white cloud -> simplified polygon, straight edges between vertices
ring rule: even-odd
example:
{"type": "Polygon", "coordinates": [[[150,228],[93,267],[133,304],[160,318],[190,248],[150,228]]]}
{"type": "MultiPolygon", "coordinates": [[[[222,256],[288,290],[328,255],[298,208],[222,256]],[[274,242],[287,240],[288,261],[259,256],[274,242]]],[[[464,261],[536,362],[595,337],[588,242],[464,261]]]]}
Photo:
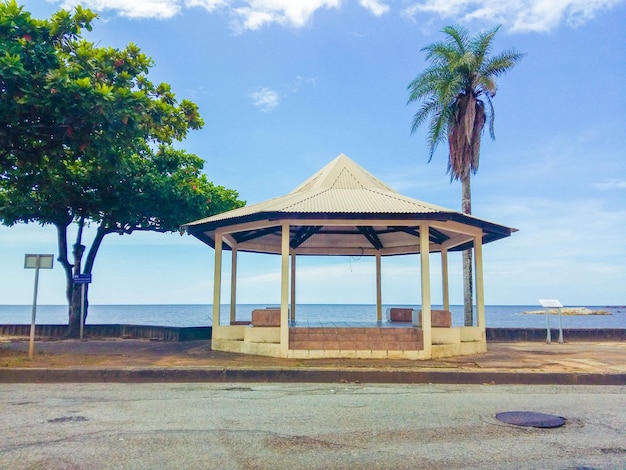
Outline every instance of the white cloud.
{"type": "Polygon", "coordinates": [[[266,112],[271,111],[277,107],[280,101],[280,96],[278,92],[266,87],[264,87],[252,92],[248,96],[253,100],[253,105],[259,107],[261,111],[266,112]]]}
{"type": "Polygon", "coordinates": [[[266,25],[274,23],[296,27],[302,27],[308,24],[313,14],[318,10],[322,8],[338,8],[342,0],[248,0],[243,2],[229,2],[231,6],[235,19],[234,28],[241,30],[256,30],[266,25]],[[233,7],[234,3],[240,3],[243,5],[233,7]]]}
{"type": "Polygon", "coordinates": [[[612,179],[602,182],[593,184],[590,186],[594,189],[604,191],[619,189],[626,189],[626,180],[612,179]]]}
{"type": "Polygon", "coordinates": [[[415,20],[423,14],[430,14],[462,23],[478,22],[493,24],[503,24],[508,30],[518,32],[541,32],[550,30],[558,26],[562,21],[572,26],[577,26],[593,19],[598,12],[609,9],[623,0],[512,0],[504,2],[500,0],[425,0],[415,3],[403,10],[405,15],[415,20]]]}
{"type": "MultiPolygon", "coordinates": [[[[462,23],[476,22],[491,24],[503,24],[509,31],[524,32],[533,31],[538,32],[551,30],[563,22],[575,27],[593,19],[598,12],[609,9],[625,0],[434,0],[433,0],[413,1],[402,13],[416,21],[436,17],[462,23]]],[[[131,0],[50,0],[70,9],[78,4],[100,12],[111,10],[124,17],[165,19],[175,16],[185,8],[200,7],[209,12],[220,10],[230,14],[232,21],[231,25],[235,31],[257,30],[272,24],[300,28],[309,24],[313,15],[320,9],[338,9],[345,0],[131,0]]],[[[381,16],[391,10],[385,0],[357,0],[360,5],[376,16],[381,16]]]]}
{"type": "Polygon", "coordinates": [[[266,112],[272,111],[274,109],[280,104],[281,100],[289,96],[297,93],[305,86],[316,86],[317,80],[315,77],[311,78],[297,76],[293,82],[289,84],[285,84],[280,87],[281,92],[268,87],[260,87],[252,92],[248,93],[248,97],[252,99],[253,105],[258,107],[261,111],[266,112]]]}
{"type": "Polygon", "coordinates": [[[363,7],[370,11],[373,15],[377,16],[381,16],[384,14],[389,12],[390,8],[387,4],[378,0],[359,0],[359,4],[363,7]]]}
{"type": "Polygon", "coordinates": [[[184,4],[188,7],[199,7],[203,8],[209,12],[211,12],[228,5],[228,2],[225,0],[186,0],[184,4]]]}
{"type": "MultiPolygon", "coordinates": [[[[173,17],[181,11],[181,4],[180,0],[134,0],[130,1],[126,0],[64,0],[61,6],[66,9],[71,9],[79,4],[84,7],[100,12],[110,10],[117,11],[120,16],[132,18],[147,18],[164,19],[173,17]]],[[[200,3],[200,0],[191,0],[195,3],[200,3]]],[[[201,3],[209,3],[211,2],[208,0],[201,3]]]]}

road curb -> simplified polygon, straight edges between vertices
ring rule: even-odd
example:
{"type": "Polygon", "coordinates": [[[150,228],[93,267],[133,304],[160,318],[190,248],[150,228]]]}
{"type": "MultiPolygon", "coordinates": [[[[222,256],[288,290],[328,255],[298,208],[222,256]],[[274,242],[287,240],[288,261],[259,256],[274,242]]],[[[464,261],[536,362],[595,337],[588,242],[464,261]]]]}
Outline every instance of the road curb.
{"type": "Polygon", "coordinates": [[[52,369],[14,368],[0,371],[0,383],[131,383],[214,382],[242,382],[347,383],[431,384],[480,384],[555,385],[626,385],[626,374],[546,372],[484,371],[383,370],[309,369],[268,368],[264,369],[228,368],[125,368],[99,369],[52,369]]]}

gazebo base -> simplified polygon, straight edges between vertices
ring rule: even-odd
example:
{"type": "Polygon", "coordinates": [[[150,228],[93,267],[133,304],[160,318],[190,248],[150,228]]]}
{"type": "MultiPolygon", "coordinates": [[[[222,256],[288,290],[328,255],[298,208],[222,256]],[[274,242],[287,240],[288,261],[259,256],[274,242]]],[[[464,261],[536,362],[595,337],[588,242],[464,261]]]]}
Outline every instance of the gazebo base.
{"type": "Polygon", "coordinates": [[[422,329],[409,327],[384,328],[289,328],[289,349],[280,347],[280,327],[237,327],[218,327],[214,332],[212,343],[212,350],[271,357],[305,359],[338,358],[423,360],[484,353],[487,349],[483,329],[474,327],[442,328],[433,328],[433,343],[429,349],[424,349],[422,329]]]}

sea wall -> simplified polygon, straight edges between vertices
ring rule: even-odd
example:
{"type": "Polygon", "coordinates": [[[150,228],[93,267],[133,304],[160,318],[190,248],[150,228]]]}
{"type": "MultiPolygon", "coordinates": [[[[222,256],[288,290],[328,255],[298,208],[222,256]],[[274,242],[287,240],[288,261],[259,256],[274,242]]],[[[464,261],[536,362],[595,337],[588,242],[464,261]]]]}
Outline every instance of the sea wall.
{"type": "MultiPolygon", "coordinates": [[[[211,340],[212,327],[172,327],[141,325],[101,324],[99,325],[86,325],[84,333],[85,338],[99,339],[106,338],[145,339],[169,341],[211,340]]],[[[542,342],[546,341],[547,332],[546,328],[486,328],[486,337],[488,342],[542,342]]],[[[586,329],[563,329],[564,342],[585,341],[626,341],[626,329],[612,329],[588,328],[586,329]]],[[[36,325],[35,336],[39,339],[60,339],[64,337],[67,331],[67,325],[55,324],[51,325],[36,325]]],[[[0,326],[0,336],[19,337],[30,337],[30,325],[22,324],[6,324],[0,326]]],[[[558,329],[552,328],[551,333],[552,342],[558,340],[558,329]]]]}
{"type": "MultiPolygon", "coordinates": [[[[207,340],[211,339],[212,327],[173,327],[138,325],[106,324],[94,325],[85,325],[84,337],[93,339],[112,338],[135,339],[145,339],[165,341],[176,341],[207,340]]],[[[61,339],[67,334],[67,325],[54,324],[52,325],[35,325],[35,336],[39,339],[61,339]]],[[[25,337],[30,337],[30,325],[17,324],[0,325],[0,336],[25,337]]]]}
{"type": "MultiPolygon", "coordinates": [[[[488,342],[545,342],[547,335],[547,328],[486,328],[486,338],[488,342]]],[[[586,341],[626,341],[626,329],[577,328],[575,329],[563,329],[563,339],[565,342],[586,341]]],[[[551,340],[555,342],[558,340],[559,330],[551,327],[551,340]]]]}

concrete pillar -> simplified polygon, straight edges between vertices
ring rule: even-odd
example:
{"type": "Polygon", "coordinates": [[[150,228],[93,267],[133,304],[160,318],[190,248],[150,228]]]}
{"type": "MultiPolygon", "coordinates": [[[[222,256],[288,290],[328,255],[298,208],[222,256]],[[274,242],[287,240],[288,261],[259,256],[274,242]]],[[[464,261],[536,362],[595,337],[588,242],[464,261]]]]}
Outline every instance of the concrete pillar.
{"type": "Polygon", "coordinates": [[[449,310],[449,284],[448,261],[448,253],[447,248],[442,247],[441,252],[442,279],[442,292],[443,300],[442,298],[443,306],[443,310],[449,310]]]}
{"type": "Polygon", "coordinates": [[[212,326],[220,326],[221,281],[222,261],[223,234],[219,229],[215,233],[215,250],[214,273],[213,311],[213,317],[212,326]]]}
{"type": "Polygon", "coordinates": [[[281,311],[280,334],[280,341],[281,353],[286,356],[289,346],[289,330],[288,319],[289,297],[289,287],[290,283],[289,272],[289,243],[290,239],[289,228],[289,223],[282,223],[282,230],[281,257],[281,311]]]}
{"type": "Polygon", "coordinates": [[[292,251],[291,256],[291,310],[290,317],[293,322],[296,318],[296,253],[292,251]]]}
{"type": "Polygon", "coordinates": [[[382,293],[381,270],[381,253],[379,249],[376,253],[376,301],[377,321],[382,323],[382,293]]]}
{"type": "Polygon", "coordinates": [[[420,224],[420,254],[421,276],[421,293],[422,325],[425,356],[432,357],[431,304],[430,279],[429,252],[429,226],[425,224],[420,224]]]}
{"type": "Polygon", "coordinates": [[[232,251],[231,264],[231,285],[230,308],[230,319],[231,325],[236,319],[236,304],[237,298],[236,294],[237,282],[237,246],[235,245],[231,247],[232,251]]]}
{"type": "Polygon", "coordinates": [[[482,250],[482,235],[474,237],[474,257],[475,265],[474,269],[475,275],[476,300],[477,310],[477,326],[481,328],[485,329],[486,325],[485,318],[484,291],[483,261],[482,250]]]}

